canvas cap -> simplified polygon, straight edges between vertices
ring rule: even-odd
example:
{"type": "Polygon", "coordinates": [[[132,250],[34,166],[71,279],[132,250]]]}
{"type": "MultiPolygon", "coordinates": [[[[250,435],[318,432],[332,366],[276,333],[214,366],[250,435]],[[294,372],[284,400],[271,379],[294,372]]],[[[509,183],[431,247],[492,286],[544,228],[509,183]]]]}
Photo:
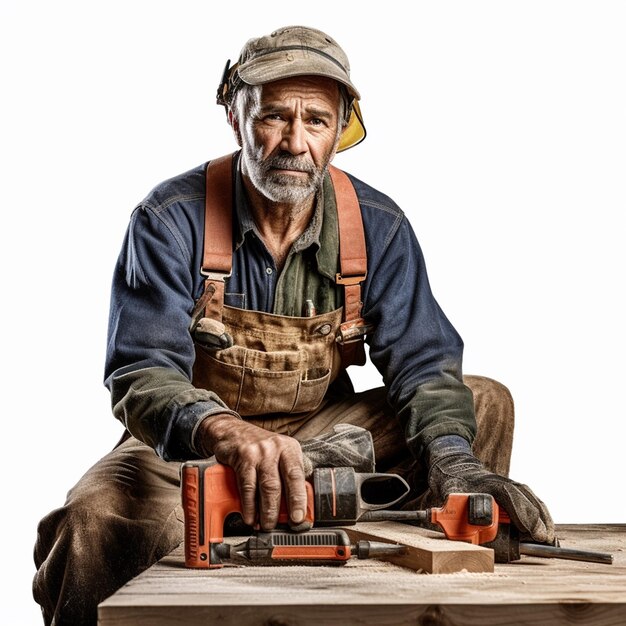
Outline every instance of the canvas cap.
{"type": "Polygon", "coordinates": [[[289,26],[274,31],[270,35],[248,40],[241,52],[238,70],[240,78],[248,84],[257,85],[290,77],[306,75],[325,76],[336,80],[346,86],[350,94],[356,99],[360,99],[360,95],[350,78],[350,66],[347,56],[340,46],[330,37],[317,29],[301,26],[289,26]]]}
{"type": "Polygon", "coordinates": [[[348,57],[336,41],[320,30],[303,26],[287,26],[274,31],[269,35],[249,40],[242,49],[236,69],[239,79],[250,85],[260,85],[286,78],[311,75],[332,78],[345,86],[350,96],[354,99],[350,119],[338,146],[338,152],[352,147],[363,140],[366,134],[359,105],[360,93],[351,81],[348,57]]]}

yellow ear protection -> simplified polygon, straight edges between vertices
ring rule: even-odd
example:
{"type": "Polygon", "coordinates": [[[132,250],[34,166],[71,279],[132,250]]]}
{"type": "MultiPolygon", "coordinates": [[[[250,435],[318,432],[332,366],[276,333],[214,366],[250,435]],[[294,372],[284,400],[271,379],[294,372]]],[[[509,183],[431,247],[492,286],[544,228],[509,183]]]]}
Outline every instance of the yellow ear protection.
{"type": "Polygon", "coordinates": [[[338,145],[337,152],[341,152],[357,145],[363,141],[366,136],[366,130],[363,121],[359,103],[355,98],[352,102],[350,118],[347,125],[342,134],[338,145]]]}
{"type": "MultiPolygon", "coordinates": [[[[353,99],[351,103],[351,111],[348,123],[341,136],[337,150],[337,152],[341,152],[357,145],[365,139],[366,133],[358,100],[353,99]]],[[[227,112],[234,95],[243,83],[237,70],[239,64],[237,63],[231,67],[229,59],[225,66],[220,83],[217,90],[216,99],[216,103],[225,107],[227,112]]]]}

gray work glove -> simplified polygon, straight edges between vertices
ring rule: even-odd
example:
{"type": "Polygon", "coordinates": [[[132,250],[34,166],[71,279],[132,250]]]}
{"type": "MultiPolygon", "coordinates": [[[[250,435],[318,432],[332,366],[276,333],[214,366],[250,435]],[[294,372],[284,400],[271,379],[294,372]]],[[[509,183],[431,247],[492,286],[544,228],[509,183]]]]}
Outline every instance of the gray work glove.
{"type": "Polygon", "coordinates": [[[303,454],[305,476],[309,478],[316,467],[353,467],[357,473],[370,473],[375,471],[375,459],[373,442],[371,434],[368,430],[349,424],[339,424],[334,426],[332,432],[326,433],[300,443],[303,454]]]}
{"type": "Polygon", "coordinates": [[[537,498],[528,486],[488,471],[484,466],[473,454],[469,443],[460,436],[450,435],[434,439],[426,450],[426,458],[429,468],[428,480],[431,497],[441,505],[450,493],[490,493],[499,505],[505,509],[522,537],[540,543],[555,544],[555,532],[553,520],[545,504],[537,498]]]}

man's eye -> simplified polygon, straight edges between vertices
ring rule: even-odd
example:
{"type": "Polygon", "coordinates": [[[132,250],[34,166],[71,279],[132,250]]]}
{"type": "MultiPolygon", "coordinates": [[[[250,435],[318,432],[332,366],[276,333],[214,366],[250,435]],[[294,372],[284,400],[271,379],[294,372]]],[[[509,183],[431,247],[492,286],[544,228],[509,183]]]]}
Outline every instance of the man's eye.
{"type": "Polygon", "coordinates": [[[273,113],[265,116],[264,119],[269,121],[280,120],[282,119],[281,115],[277,113],[273,113]]]}
{"type": "Polygon", "coordinates": [[[321,126],[325,125],[325,123],[322,119],[318,118],[313,118],[310,120],[310,124],[311,124],[314,126],[321,126]]]}

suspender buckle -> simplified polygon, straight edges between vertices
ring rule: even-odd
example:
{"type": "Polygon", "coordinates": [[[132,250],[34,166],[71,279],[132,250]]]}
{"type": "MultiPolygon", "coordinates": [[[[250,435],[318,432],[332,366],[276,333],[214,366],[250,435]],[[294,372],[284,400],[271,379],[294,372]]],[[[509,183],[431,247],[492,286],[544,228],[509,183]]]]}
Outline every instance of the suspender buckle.
{"type": "Polygon", "coordinates": [[[202,268],[200,270],[201,275],[205,277],[210,281],[214,281],[225,282],[225,279],[231,277],[231,272],[225,273],[227,272],[223,272],[209,271],[202,268]]]}
{"type": "Polygon", "coordinates": [[[335,280],[336,284],[347,285],[357,285],[364,281],[366,277],[366,274],[362,274],[349,276],[344,276],[339,272],[337,272],[335,280]]]}

